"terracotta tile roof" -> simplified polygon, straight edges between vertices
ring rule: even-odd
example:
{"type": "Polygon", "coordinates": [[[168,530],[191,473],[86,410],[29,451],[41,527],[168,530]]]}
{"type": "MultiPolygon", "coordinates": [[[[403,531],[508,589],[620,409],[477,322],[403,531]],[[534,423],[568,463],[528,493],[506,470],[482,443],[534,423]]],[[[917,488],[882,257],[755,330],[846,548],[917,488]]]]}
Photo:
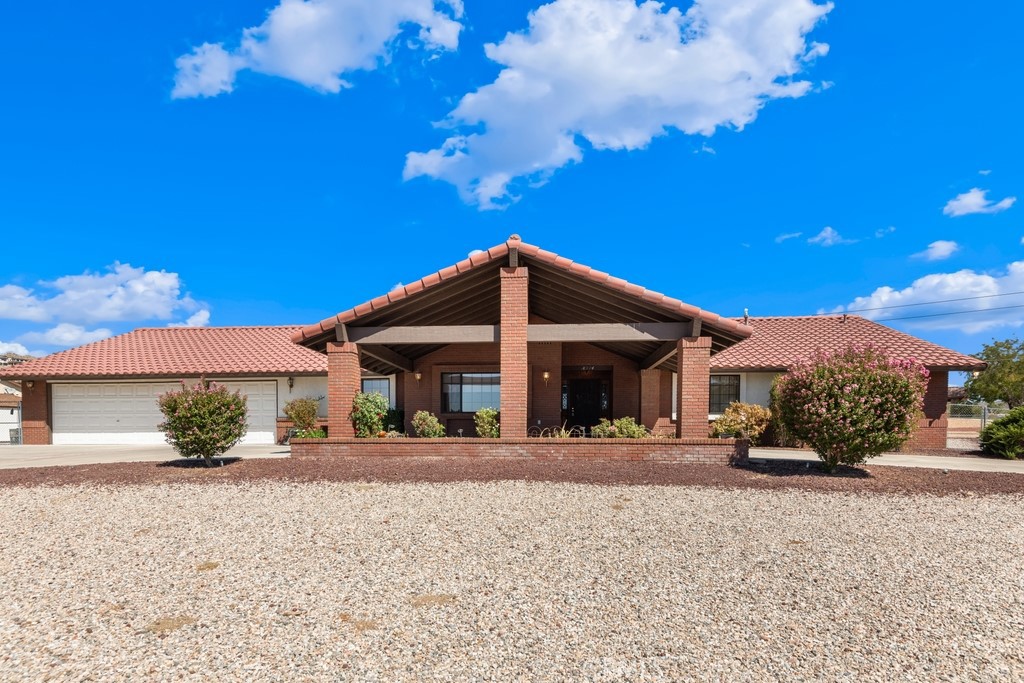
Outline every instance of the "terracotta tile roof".
{"type": "Polygon", "coordinates": [[[972,371],[984,369],[985,365],[982,361],[855,315],[836,316],[779,317],[749,318],[753,333],[749,338],[722,351],[711,358],[712,370],[784,370],[799,361],[810,357],[817,350],[838,351],[851,345],[873,345],[901,358],[915,358],[931,369],[972,371]]]}
{"type": "Polygon", "coordinates": [[[304,327],[291,337],[294,342],[303,343],[329,335],[333,338],[336,325],[350,323],[372,311],[376,311],[398,301],[508,256],[510,248],[517,248],[520,254],[573,274],[610,289],[619,291],[683,316],[700,319],[702,323],[737,337],[747,338],[751,331],[739,321],[723,317],[620,279],[522,241],[514,234],[509,240],[470,257],[358,306],[341,312],[312,325],[304,327]]]}
{"type": "Polygon", "coordinates": [[[5,368],[0,368],[0,378],[34,378],[167,377],[198,376],[313,375],[326,374],[327,361],[324,355],[290,342],[290,338],[299,328],[295,326],[257,327],[161,328],[145,328],[5,368]]]}

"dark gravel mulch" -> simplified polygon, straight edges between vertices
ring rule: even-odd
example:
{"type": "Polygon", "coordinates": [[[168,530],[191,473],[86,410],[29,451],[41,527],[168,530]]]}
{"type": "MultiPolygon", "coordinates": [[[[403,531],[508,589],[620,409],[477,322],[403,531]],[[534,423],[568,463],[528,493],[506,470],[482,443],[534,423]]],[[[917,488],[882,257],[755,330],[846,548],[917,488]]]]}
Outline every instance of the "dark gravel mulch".
{"type": "Polygon", "coordinates": [[[225,466],[208,469],[199,462],[175,460],[162,463],[131,463],[0,470],[0,486],[165,484],[170,483],[220,483],[273,481],[298,482],[337,482],[360,481],[392,482],[531,481],[629,485],[706,486],[723,488],[784,489],[862,493],[935,494],[1024,494],[1024,474],[875,466],[856,468],[842,467],[830,475],[823,472],[818,463],[778,461],[735,467],[639,462],[597,462],[593,461],[367,457],[350,458],[328,457],[323,458],[230,460],[225,466]]]}

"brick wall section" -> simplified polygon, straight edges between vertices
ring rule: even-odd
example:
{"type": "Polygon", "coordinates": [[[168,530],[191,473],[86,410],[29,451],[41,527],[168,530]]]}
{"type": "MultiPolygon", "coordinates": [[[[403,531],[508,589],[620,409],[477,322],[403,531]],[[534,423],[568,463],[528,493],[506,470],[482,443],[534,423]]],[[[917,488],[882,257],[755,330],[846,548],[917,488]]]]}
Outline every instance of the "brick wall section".
{"type": "Polygon", "coordinates": [[[681,438],[706,438],[708,434],[708,417],[711,337],[689,337],[680,339],[677,345],[678,370],[677,393],[678,418],[676,428],[676,437],[681,438]]]}
{"type": "Polygon", "coordinates": [[[354,430],[349,416],[354,397],[361,389],[361,377],[358,346],[350,342],[329,342],[327,346],[328,368],[328,394],[327,398],[328,412],[328,433],[336,437],[354,437],[354,430]]]}
{"type": "Polygon", "coordinates": [[[34,380],[33,388],[28,388],[27,381],[22,381],[22,414],[23,444],[30,445],[46,445],[52,443],[52,425],[50,409],[50,386],[47,382],[40,380],[34,380]]]}
{"type": "Polygon", "coordinates": [[[738,464],[747,461],[749,442],[743,439],[577,439],[509,438],[497,439],[425,439],[415,438],[393,439],[353,439],[331,438],[320,440],[292,440],[291,457],[331,456],[336,457],[447,457],[593,461],[624,460],[716,465],[738,464]]]}
{"type": "Polygon", "coordinates": [[[533,343],[529,345],[530,382],[531,398],[528,413],[529,427],[538,426],[542,428],[561,426],[562,343],[533,343]],[[542,375],[547,370],[551,375],[546,384],[542,375]]]}
{"type": "Polygon", "coordinates": [[[946,445],[948,424],[947,403],[948,381],[948,372],[936,372],[932,371],[924,399],[924,415],[919,422],[918,428],[907,443],[903,446],[902,451],[945,449],[946,445]]]}
{"type": "Polygon", "coordinates": [[[528,294],[528,269],[524,267],[512,268],[503,268],[500,275],[501,285],[500,359],[501,387],[501,428],[502,436],[511,438],[526,437],[527,432],[528,374],[528,359],[527,326],[529,317],[528,294]]]}
{"type": "Polygon", "coordinates": [[[451,344],[416,360],[415,370],[421,372],[422,378],[416,382],[413,372],[404,373],[404,380],[400,375],[398,379],[404,383],[403,403],[398,406],[405,410],[406,432],[412,434],[411,421],[416,411],[423,410],[434,413],[447,427],[449,421],[467,417],[441,414],[441,373],[446,372],[498,372],[500,367],[499,348],[497,344],[473,344],[451,344]]]}
{"type": "Polygon", "coordinates": [[[651,430],[656,428],[659,415],[661,382],[661,371],[656,369],[646,369],[640,371],[640,399],[639,422],[651,430]]]}

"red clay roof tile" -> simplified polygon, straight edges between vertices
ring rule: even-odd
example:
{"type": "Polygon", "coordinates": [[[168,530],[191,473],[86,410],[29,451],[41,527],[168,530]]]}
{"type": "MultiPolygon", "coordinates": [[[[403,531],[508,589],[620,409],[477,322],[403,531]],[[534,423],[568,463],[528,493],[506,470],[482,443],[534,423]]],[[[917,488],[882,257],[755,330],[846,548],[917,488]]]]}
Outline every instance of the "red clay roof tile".
{"type": "Polygon", "coordinates": [[[713,370],[783,370],[814,355],[816,351],[834,352],[842,350],[851,345],[872,345],[900,358],[914,358],[931,369],[972,371],[984,369],[985,363],[977,359],[899,331],[856,315],[838,316],[775,317],[750,318],[748,324],[754,331],[750,337],[714,355],[710,361],[713,370]]]}
{"type": "MultiPolygon", "coordinates": [[[[604,286],[636,297],[687,317],[695,317],[721,330],[742,338],[750,335],[750,330],[742,323],[703,311],[699,308],[604,273],[533,245],[522,242],[516,235],[504,243],[497,245],[460,262],[428,275],[406,286],[406,296],[410,296],[472,269],[495,261],[507,255],[510,249],[517,248],[522,253],[552,266],[599,283],[604,286]]],[[[301,328],[291,338],[297,343],[304,343],[332,332],[336,322],[348,323],[369,312],[363,304],[319,323],[301,328]]]]}
{"type": "Polygon", "coordinates": [[[300,328],[296,326],[266,327],[155,328],[145,328],[5,368],[0,368],[0,378],[192,377],[202,374],[210,376],[287,375],[314,375],[327,374],[327,356],[291,342],[291,338],[300,328]]]}

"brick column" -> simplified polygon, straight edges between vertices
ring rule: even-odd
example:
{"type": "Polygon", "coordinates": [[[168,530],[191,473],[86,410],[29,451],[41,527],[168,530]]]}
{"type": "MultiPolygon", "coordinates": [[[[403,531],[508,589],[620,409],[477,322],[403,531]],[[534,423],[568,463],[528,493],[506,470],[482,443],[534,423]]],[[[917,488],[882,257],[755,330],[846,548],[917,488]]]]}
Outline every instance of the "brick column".
{"type": "Polygon", "coordinates": [[[354,437],[354,431],[350,417],[353,399],[361,389],[361,377],[358,345],[350,342],[327,342],[328,368],[328,434],[332,437],[354,437]]]}
{"type": "Polygon", "coordinates": [[[677,412],[676,434],[677,438],[707,438],[710,384],[709,378],[711,342],[711,337],[690,337],[680,339],[677,344],[677,360],[678,365],[676,390],[677,400],[677,412]]]}
{"type": "Polygon", "coordinates": [[[924,398],[923,409],[923,415],[919,421],[918,427],[905,445],[900,449],[903,451],[945,449],[947,444],[948,417],[947,413],[948,391],[948,372],[938,371],[933,371],[930,375],[924,398]]]}
{"type": "Polygon", "coordinates": [[[661,371],[656,369],[646,369],[640,371],[640,377],[639,422],[652,431],[656,426],[659,415],[661,371]]]}
{"type": "Polygon", "coordinates": [[[528,272],[526,267],[503,268],[500,275],[501,293],[500,348],[501,437],[522,438],[527,436],[528,364],[527,328],[529,315],[528,304],[528,272]]]}
{"type": "Polygon", "coordinates": [[[23,380],[21,384],[22,388],[22,443],[28,445],[46,445],[52,443],[52,421],[50,411],[50,388],[47,382],[41,380],[23,380]],[[28,381],[33,383],[32,388],[28,387],[28,381]]]}

